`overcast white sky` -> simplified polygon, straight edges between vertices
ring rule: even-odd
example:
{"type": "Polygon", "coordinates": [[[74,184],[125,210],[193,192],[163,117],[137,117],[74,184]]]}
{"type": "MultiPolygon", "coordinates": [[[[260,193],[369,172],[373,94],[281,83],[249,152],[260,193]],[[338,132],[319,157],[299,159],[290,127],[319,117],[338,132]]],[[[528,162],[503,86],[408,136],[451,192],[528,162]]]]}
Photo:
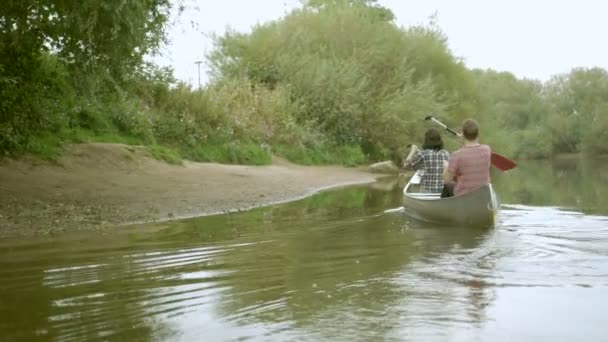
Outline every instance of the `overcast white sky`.
{"type": "MultiPolygon", "coordinates": [[[[521,78],[531,78],[544,81],[556,74],[568,72],[572,67],[590,67],[597,66],[608,69],[608,47],[606,35],[608,31],[608,3],[600,0],[439,0],[378,0],[382,5],[391,9],[395,13],[398,26],[407,26],[428,22],[428,17],[437,11],[438,24],[448,37],[450,47],[455,55],[462,58],[469,67],[490,68],[501,71],[509,71],[521,78]]],[[[279,18],[301,3],[297,0],[188,0],[188,10],[180,16],[179,23],[170,30],[171,44],[163,49],[164,56],[155,58],[157,64],[173,66],[177,78],[195,85],[199,82],[196,61],[203,59],[204,54],[212,49],[212,44],[206,33],[223,33],[228,26],[238,31],[249,32],[254,24],[279,18]]],[[[206,82],[206,67],[201,65],[202,84],[206,82]]]]}

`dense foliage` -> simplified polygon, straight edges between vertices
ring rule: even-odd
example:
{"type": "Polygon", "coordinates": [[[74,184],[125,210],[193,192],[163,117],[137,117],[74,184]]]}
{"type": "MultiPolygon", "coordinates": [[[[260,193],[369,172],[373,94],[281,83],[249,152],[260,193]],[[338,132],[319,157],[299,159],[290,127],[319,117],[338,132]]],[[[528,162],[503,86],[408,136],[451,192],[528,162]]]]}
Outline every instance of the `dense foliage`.
{"type": "Polygon", "coordinates": [[[392,16],[378,14],[377,8],[361,1],[328,1],[320,8],[316,0],[315,5],[296,10],[281,20],[257,26],[251,34],[229,33],[217,39],[217,49],[211,56],[216,79],[244,77],[270,89],[288,86],[290,98],[299,106],[292,114],[297,124],[317,126],[334,144],[359,146],[372,157],[394,156],[406,141],[420,138],[421,118],[431,112],[446,112],[457,117],[462,117],[473,113],[464,111],[467,97],[472,95],[472,79],[463,64],[450,54],[444,36],[434,27],[418,27],[402,30],[389,20],[392,16]]]}
{"type": "Polygon", "coordinates": [[[486,132],[486,139],[502,150],[514,156],[526,158],[542,158],[561,153],[571,153],[604,154],[608,153],[608,148],[604,142],[608,136],[606,132],[608,125],[608,72],[599,68],[575,68],[569,74],[557,75],[544,84],[536,81],[517,79],[509,73],[499,73],[491,71],[475,71],[479,93],[481,97],[479,115],[486,132]]]}
{"type": "Polygon", "coordinates": [[[54,132],[63,127],[79,125],[78,115],[91,110],[102,97],[115,94],[117,88],[136,75],[145,55],[156,50],[164,40],[166,25],[171,7],[169,0],[109,1],[100,2],[69,0],[53,0],[35,1],[5,0],[0,8],[0,112],[0,149],[7,151],[29,149],[31,135],[47,132],[54,132]]]}
{"type": "MultiPolygon", "coordinates": [[[[602,138],[608,134],[608,73],[602,69],[575,69],[544,83],[490,70],[470,70],[449,50],[446,36],[433,24],[403,28],[395,25],[393,13],[373,0],[310,0],[281,19],[256,26],[249,35],[231,31],[215,38],[216,46],[209,58],[212,68],[212,81],[202,89],[194,89],[174,79],[171,71],[145,63],[143,57],[156,51],[165,40],[170,14],[175,3],[168,0],[147,0],[90,2],[49,0],[31,1],[6,0],[0,8],[0,153],[16,155],[29,152],[51,157],[59,153],[62,143],[95,140],[147,145],[154,156],[175,163],[183,157],[195,160],[258,164],[270,163],[272,153],[303,164],[341,163],[349,166],[383,158],[401,159],[404,145],[421,140],[425,127],[433,125],[421,119],[432,112],[454,128],[466,117],[476,117],[482,125],[482,139],[507,156],[525,158],[543,158],[562,152],[608,153],[602,138]]],[[[451,149],[458,143],[446,136],[451,149]]]]}

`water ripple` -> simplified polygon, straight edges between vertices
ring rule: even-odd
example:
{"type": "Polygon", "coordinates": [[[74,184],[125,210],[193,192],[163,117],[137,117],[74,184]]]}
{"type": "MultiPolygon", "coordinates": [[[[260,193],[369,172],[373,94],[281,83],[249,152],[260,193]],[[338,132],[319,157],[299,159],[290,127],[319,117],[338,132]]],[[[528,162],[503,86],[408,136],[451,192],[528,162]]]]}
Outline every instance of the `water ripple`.
{"type": "Polygon", "coordinates": [[[413,340],[467,338],[470,331],[482,331],[502,316],[505,307],[520,308],[535,300],[572,306],[578,312],[593,317],[576,298],[606,299],[598,291],[608,288],[608,218],[554,207],[505,206],[500,215],[498,228],[488,230],[475,230],[468,227],[436,227],[405,220],[397,211],[349,214],[343,219],[320,220],[321,214],[290,220],[283,216],[277,222],[256,226],[250,223],[260,218],[253,213],[226,218],[227,227],[219,227],[236,233],[212,239],[193,240],[202,230],[217,233],[217,226],[186,228],[177,225],[168,242],[164,235],[126,242],[118,239],[93,240],[60,253],[62,241],[0,248],[0,319],[0,332],[10,340],[47,339],[61,341],[104,340],[173,340],[177,341],[208,340],[402,340],[404,336],[413,340]]]}

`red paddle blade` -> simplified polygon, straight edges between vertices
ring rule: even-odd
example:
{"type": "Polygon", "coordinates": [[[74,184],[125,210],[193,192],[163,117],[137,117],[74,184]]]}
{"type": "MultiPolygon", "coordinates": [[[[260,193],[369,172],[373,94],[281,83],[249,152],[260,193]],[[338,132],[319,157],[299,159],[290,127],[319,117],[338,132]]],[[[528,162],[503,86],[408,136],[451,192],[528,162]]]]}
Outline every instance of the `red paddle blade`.
{"type": "Polygon", "coordinates": [[[491,162],[494,166],[503,171],[506,171],[511,169],[517,166],[517,164],[511,160],[505,157],[494,152],[492,152],[491,157],[491,162]]]}

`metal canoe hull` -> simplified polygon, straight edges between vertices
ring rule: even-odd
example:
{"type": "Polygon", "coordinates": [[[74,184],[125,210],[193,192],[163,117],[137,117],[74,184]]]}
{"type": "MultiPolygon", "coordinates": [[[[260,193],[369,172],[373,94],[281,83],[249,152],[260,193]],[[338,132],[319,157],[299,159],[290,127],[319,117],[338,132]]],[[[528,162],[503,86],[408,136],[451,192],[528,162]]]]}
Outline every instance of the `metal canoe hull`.
{"type": "Polygon", "coordinates": [[[408,192],[408,186],[404,190],[404,197],[403,202],[406,213],[418,219],[433,223],[452,224],[471,226],[494,226],[499,205],[497,196],[491,184],[488,184],[469,193],[457,196],[446,198],[440,198],[428,194],[412,193],[408,192]]]}

